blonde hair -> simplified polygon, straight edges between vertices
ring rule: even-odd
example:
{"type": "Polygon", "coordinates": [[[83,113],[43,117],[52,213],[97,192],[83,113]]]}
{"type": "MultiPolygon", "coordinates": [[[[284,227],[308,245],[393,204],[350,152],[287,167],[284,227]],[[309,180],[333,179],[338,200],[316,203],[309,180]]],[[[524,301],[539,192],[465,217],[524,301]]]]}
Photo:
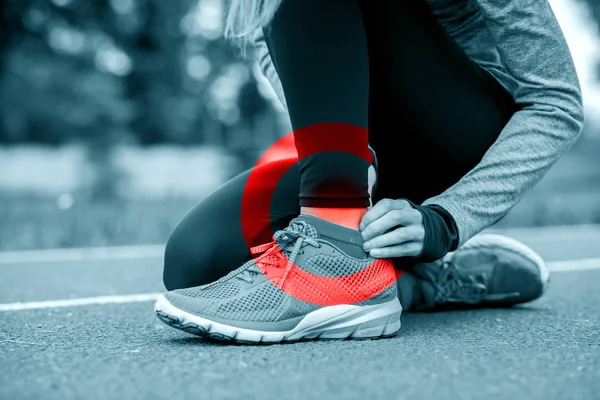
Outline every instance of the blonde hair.
{"type": "Polygon", "coordinates": [[[225,38],[229,39],[237,43],[244,54],[247,45],[252,41],[253,37],[257,30],[266,27],[272,20],[282,1],[283,0],[229,0],[229,5],[225,22],[225,38]]]}

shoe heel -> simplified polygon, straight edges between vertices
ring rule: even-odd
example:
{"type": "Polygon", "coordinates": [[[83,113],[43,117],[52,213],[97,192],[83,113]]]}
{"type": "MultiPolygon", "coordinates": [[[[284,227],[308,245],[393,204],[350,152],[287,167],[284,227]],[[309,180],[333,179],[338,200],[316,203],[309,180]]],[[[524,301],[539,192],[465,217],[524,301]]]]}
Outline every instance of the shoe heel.
{"type": "Polygon", "coordinates": [[[347,306],[335,306],[320,311],[321,314],[326,313],[339,313],[338,316],[321,319],[321,322],[305,327],[294,335],[306,338],[333,339],[373,339],[393,336],[397,333],[401,326],[400,318],[402,309],[399,301],[396,297],[394,300],[387,303],[376,305],[358,307],[354,307],[350,310],[346,308],[347,306]]]}
{"type": "Polygon", "coordinates": [[[396,335],[399,330],[401,326],[400,315],[390,316],[385,323],[373,326],[359,326],[352,334],[348,339],[374,339],[379,338],[390,337],[396,335]]]}
{"type": "Polygon", "coordinates": [[[319,339],[353,339],[357,340],[366,339],[374,339],[393,336],[399,331],[401,325],[399,312],[398,314],[380,318],[354,326],[346,326],[338,328],[329,329],[322,331],[320,335],[318,335],[319,339]]]}

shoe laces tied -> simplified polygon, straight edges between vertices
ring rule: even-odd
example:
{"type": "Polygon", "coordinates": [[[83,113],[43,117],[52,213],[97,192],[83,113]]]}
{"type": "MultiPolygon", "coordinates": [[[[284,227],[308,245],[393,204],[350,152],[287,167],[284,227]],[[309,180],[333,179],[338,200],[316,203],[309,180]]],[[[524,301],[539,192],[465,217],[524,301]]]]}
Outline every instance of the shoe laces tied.
{"type": "Polygon", "coordinates": [[[440,304],[447,303],[459,303],[476,304],[486,299],[487,289],[489,279],[486,273],[474,274],[467,273],[453,263],[448,261],[443,261],[437,271],[437,275],[429,270],[427,273],[430,281],[436,289],[435,302],[440,304]]]}
{"type": "Polygon", "coordinates": [[[296,258],[302,248],[308,245],[319,248],[321,245],[315,238],[308,236],[308,224],[304,221],[299,221],[293,220],[287,227],[276,232],[273,236],[274,241],[250,248],[252,256],[257,256],[239,268],[218,281],[229,280],[234,277],[242,280],[248,283],[253,283],[254,276],[263,273],[268,273],[268,267],[281,268],[281,257],[287,257],[287,262],[285,268],[285,272],[278,287],[281,288],[294,264],[296,258]],[[259,268],[258,264],[264,267],[259,268]]]}

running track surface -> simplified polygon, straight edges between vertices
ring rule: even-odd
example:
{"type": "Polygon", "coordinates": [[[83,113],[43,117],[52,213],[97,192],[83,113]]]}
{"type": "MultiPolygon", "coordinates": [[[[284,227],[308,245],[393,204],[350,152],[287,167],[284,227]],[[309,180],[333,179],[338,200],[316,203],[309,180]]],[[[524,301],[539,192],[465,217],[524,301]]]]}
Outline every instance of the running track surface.
{"type": "Polygon", "coordinates": [[[522,308],[444,312],[429,314],[403,314],[401,332],[393,339],[373,341],[317,342],[256,347],[213,344],[166,326],[155,317],[152,308],[154,295],[161,291],[161,246],[112,249],[0,253],[0,400],[41,399],[340,399],[558,399],[600,400],[600,226],[585,226],[510,230],[501,231],[530,245],[546,259],[553,272],[549,291],[543,298],[522,308]]]}

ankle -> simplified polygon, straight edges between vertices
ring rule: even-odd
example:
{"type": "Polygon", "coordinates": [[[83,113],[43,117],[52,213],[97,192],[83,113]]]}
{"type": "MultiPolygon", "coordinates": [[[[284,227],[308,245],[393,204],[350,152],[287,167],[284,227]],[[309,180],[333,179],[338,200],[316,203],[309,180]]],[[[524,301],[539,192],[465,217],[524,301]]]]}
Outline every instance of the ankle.
{"type": "Polygon", "coordinates": [[[308,215],[323,219],[336,224],[352,229],[359,230],[359,225],[363,215],[367,212],[367,208],[332,208],[310,207],[301,207],[300,215],[308,215]]]}

